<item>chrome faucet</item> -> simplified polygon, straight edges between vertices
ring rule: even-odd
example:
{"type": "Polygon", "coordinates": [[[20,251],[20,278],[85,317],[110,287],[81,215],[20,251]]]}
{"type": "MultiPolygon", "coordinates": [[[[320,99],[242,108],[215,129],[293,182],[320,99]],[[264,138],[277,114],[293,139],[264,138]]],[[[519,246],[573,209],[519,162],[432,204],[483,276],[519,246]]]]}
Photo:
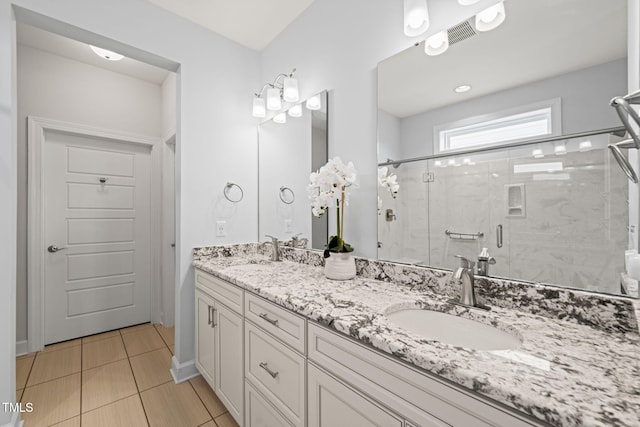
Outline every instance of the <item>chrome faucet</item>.
{"type": "Polygon", "coordinates": [[[461,284],[460,300],[451,300],[450,302],[461,305],[489,310],[490,308],[477,302],[475,293],[474,276],[474,271],[475,263],[460,255],[454,255],[461,260],[461,266],[454,272],[453,279],[461,284]]]}
{"type": "Polygon", "coordinates": [[[271,260],[274,261],[281,261],[280,258],[280,251],[278,238],[274,236],[270,235],[266,235],[266,237],[271,238],[271,242],[265,242],[267,243],[271,243],[272,247],[271,260]]]}
{"type": "Polygon", "coordinates": [[[496,259],[489,255],[488,248],[482,248],[482,250],[478,257],[477,268],[477,276],[489,276],[489,265],[493,265],[496,264],[496,259]]]}

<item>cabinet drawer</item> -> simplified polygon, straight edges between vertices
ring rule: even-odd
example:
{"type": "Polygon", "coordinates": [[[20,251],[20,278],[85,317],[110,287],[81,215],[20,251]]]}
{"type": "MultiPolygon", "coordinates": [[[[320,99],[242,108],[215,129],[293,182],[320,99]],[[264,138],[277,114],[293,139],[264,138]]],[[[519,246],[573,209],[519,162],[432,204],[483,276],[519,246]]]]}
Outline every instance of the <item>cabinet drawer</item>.
{"type": "Polygon", "coordinates": [[[279,339],[299,352],[304,354],[306,349],[305,342],[305,319],[257,296],[247,293],[245,297],[245,317],[261,327],[279,339]]]}
{"type": "Polygon", "coordinates": [[[245,378],[251,382],[266,398],[296,426],[304,426],[305,414],[305,359],[300,355],[278,341],[273,337],[256,326],[246,321],[245,326],[245,378]]]}
{"type": "Polygon", "coordinates": [[[338,376],[348,383],[401,414],[413,423],[422,426],[484,426],[522,427],[542,424],[529,419],[524,415],[500,406],[480,396],[452,387],[444,382],[352,341],[322,327],[310,323],[308,331],[309,335],[309,359],[338,376]]]}
{"type": "Polygon", "coordinates": [[[245,387],[245,427],[293,427],[259,392],[255,390],[251,383],[246,382],[245,387]]]}
{"type": "Polygon", "coordinates": [[[225,305],[239,314],[243,314],[243,289],[236,286],[203,271],[196,269],[196,287],[201,289],[225,305]]]}

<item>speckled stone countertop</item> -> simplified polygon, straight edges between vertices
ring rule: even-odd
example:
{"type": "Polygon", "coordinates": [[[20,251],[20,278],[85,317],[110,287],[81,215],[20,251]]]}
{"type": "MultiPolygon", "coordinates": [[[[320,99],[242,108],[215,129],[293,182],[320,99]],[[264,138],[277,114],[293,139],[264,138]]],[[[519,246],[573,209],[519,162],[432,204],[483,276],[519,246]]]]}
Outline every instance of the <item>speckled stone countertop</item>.
{"type": "Polygon", "coordinates": [[[456,291],[450,284],[450,272],[357,258],[358,276],[350,281],[334,281],[324,278],[321,257],[317,252],[283,247],[284,262],[269,262],[269,246],[254,244],[221,247],[195,248],[193,265],[317,322],[403,360],[553,425],[562,426],[640,426],[640,339],[635,311],[638,307],[631,300],[515,282],[492,280],[480,284],[484,301],[493,307],[489,312],[462,307],[446,302],[456,291]],[[452,346],[420,337],[390,323],[384,315],[402,308],[426,308],[458,315],[492,325],[518,337],[523,343],[516,351],[481,351],[452,346]],[[499,297],[508,297],[510,301],[497,304],[499,297]]]}

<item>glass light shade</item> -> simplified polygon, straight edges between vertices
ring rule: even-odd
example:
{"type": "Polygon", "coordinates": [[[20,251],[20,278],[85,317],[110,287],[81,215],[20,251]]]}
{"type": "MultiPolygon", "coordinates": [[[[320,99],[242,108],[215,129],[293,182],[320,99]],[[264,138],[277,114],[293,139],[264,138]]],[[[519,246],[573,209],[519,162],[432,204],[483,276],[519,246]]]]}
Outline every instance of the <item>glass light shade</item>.
{"type": "Polygon", "coordinates": [[[90,47],[95,54],[103,58],[104,59],[112,61],[118,61],[124,58],[124,56],[120,54],[104,49],[96,47],[97,46],[90,45],[90,47]]]}
{"type": "Polygon", "coordinates": [[[428,29],[430,23],[428,14],[427,1],[425,0],[404,0],[404,32],[406,36],[413,37],[422,34],[428,29]]]}
{"type": "Polygon", "coordinates": [[[269,88],[267,91],[267,98],[266,105],[268,110],[279,110],[282,108],[282,104],[280,94],[280,90],[277,88],[269,88]]]}
{"type": "Polygon", "coordinates": [[[253,117],[262,118],[266,116],[266,109],[265,100],[262,98],[258,97],[254,97],[253,102],[253,117]]]}
{"type": "Polygon", "coordinates": [[[554,153],[557,155],[564,155],[568,152],[564,143],[558,143],[554,148],[554,153]]]}
{"type": "Polygon", "coordinates": [[[306,108],[310,110],[317,110],[321,109],[322,106],[320,94],[316,94],[308,98],[306,102],[306,108]]]}
{"type": "Polygon", "coordinates": [[[588,151],[592,148],[592,144],[590,140],[584,140],[586,141],[581,141],[579,144],[579,151],[583,152],[588,151]]]}
{"type": "Polygon", "coordinates": [[[448,33],[446,29],[433,35],[426,39],[425,44],[425,52],[427,55],[434,56],[439,55],[445,52],[449,47],[448,33]]]}
{"type": "Polygon", "coordinates": [[[298,102],[299,98],[298,84],[297,79],[290,77],[285,77],[283,83],[283,99],[288,102],[298,102]]]}
{"type": "Polygon", "coordinates": [[[461,5],[465,6],[472,5],[478,2],[480,0],[458,0],[458,3],[461,5]]]}
{"type": "Polygon", "coordinates": [[[286,123],[286,114],[283,112],[282,112],[273,117],[273,121],[276,123],[282,124],[286,123]]]}
{"type": "Polygon", "coordinates": [[[297,104],[290,108],[288,111],[289,116],[294,117],[301,117],[302,115],[302,106],[301,104],[297,104]]]}
{"type": "Polygon", "coordinates": [[[535,158],[542,158],[544,157],[543,150],[539,148],[532,150],[532,156],[535,158]]]}
{"type": "Polygon", "coordinates": [[[475,18],[475,22],[476,30],[482,32],[489,31],[494,29],[504,22],[506,16],[505,12],[504,3],[500,2],[488,8],[477,14],[475,18]]]}

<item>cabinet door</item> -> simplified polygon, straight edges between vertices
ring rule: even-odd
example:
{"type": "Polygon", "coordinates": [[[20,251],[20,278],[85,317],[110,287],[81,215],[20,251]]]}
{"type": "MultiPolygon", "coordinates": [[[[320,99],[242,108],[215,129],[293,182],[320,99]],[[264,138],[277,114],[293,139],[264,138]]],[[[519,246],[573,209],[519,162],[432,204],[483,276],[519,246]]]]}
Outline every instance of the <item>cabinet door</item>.
{"type": "Polygon", "coordinates": [[[215,347],[213,314],[214,300],[200,290],[196,289],[196,316],[195,321],[196,331],[195,342],[196,366],[200,372],[212,388],[214,388],[215,356],[215,347]]]}
{"type": "Polygon", "coordinates": [[[354,390],[346,386],[310,363],[308,365],[308,427],[333,427],[337,426],[366,427],[376,426],[383,427],[403,427],[403,421],[399,418],[388,412],[354,390]]]}
{"type": "Polygon", "coordinates": [[[215,392],[239,425],[243,425],[243,386],[244,382],[243,361],[243,318],[222,304],[216,301],[214,318],[215,322],[216,371],[215,392]]]}
{"type": "Polygon", "coordinates": [[[245,427],[293,427],[259,392],[255,390],[248,381],[245,385],[245,427]]]}

